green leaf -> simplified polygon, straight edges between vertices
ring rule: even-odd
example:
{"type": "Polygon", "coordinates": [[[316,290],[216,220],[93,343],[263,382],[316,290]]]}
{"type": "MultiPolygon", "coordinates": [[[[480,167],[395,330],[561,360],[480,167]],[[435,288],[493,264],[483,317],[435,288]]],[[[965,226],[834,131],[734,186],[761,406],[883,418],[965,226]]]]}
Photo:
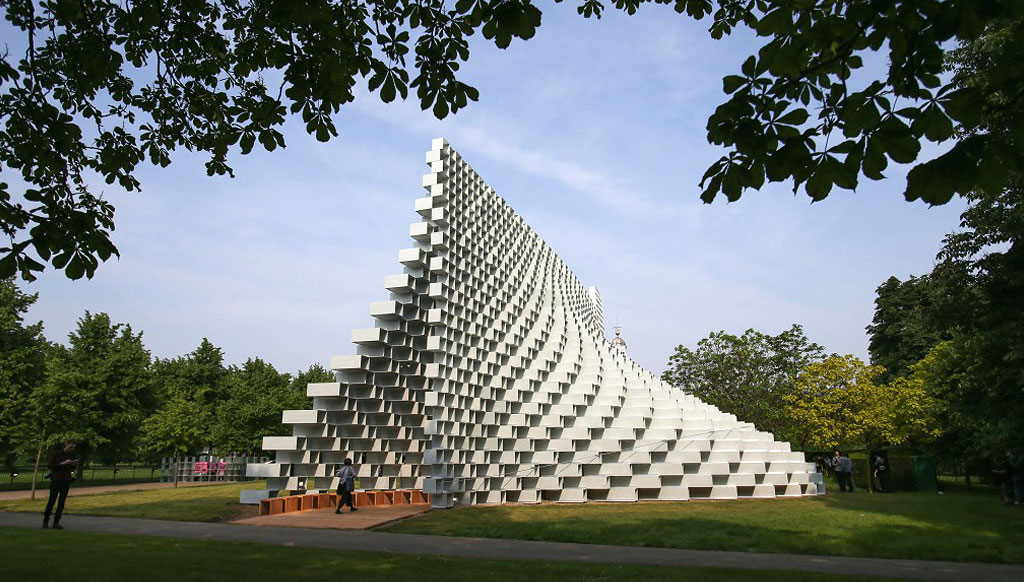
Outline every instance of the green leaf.
{"type": "Polygon", "coordinates": [[[447,102],[443,98],[439,96],[433,107],[433,113],[437,119],[444,119],[448,114],[449,110],[447,102]]]}
{"type": "Polygon", "coordinates": [[[777,120],[780,123],[790,125],[802,125],[808,120],[809,114],[807,110],[802,108],[798,108],[790,111],[777,120]]]}
{"type": "Polygon", "coordinates": [[[819,166],[817,170],[809,177],[805,184],[805,192],[815,201],[819,201],[825,199],[831,191],[833,184],[823,167],[819,166]]]}
{"type": "Polygon", "coordinates": [[[85,263],[79,255],[75,254],[68,263],[65,272],[66,276],[72,280],[76,280],[80,279],[84,276],[86,269],[85,263]]]}
{"type": "Polygon", "coordinates": [[[887,121],[883,122],[882,128],[872,137],[891,159],[899,163],[910,163],[915,160],[920,150],[920,143],[913,135],[909,127],[894,117],[890,117],[887,121]]]}
{"type": "Polygon", "coordinates": [[[383,102],[388,103],[392,102],[396,96],[396,86],[393,77],[389,74],[381,87],[380,96],[383,102]]]}
{"type": "Polygon", "coordinates": [[[937,105],[931,105],[924,108],[916,118],[911,125],[912,130],[918,135],[923,135],[932,142],[939,142],[944,141],[952,137],[954,129],[952,121],[937,105]]]}
{"type": "Polygon", "coordinates": [[[793,26],[793,10],[787,7],[781,7],[770,12],[759,20],[756,27],[756,31],[759,36],[774,36],[792,30],[793,26]]]}
{"type": "Polygon", "coordinates": [[[727,94],[733,93],[748,82],[744,77],[734,75],[730,75],[723,78],[723,91],[727,94]]]}

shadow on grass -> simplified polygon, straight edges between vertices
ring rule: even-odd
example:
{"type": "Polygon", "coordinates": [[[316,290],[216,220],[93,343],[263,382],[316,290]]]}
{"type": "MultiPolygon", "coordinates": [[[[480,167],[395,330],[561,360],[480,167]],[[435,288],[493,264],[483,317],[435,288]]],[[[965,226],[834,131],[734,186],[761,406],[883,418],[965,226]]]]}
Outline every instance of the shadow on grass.
{"type": "Polygon", "coordinates": [[[73,579],[79,582],[122,580],[220,582],[227,580],[289,581],[298,579],[347,578],[385,579],[389,582],[418,582],[435,575],[443,575],[445,580],[475,582],[482,580],[500,580],[514,582],[556,581],[577,582],[581,580],[616,582],[631,580],[646,582],[732,582],[741,578],[769,582],[868,582],[879,578],[803,572],[523,561],[507,561],[437,556],[422,556],[344,551],[326,551],[316,548],[288,547],[248,543],[159,538],[66,531],[57,536],[48,531],[0,528],[0,554],[5,557],[3,573],[11,580],[54,580],[73,579]]]}
{"type": "Polygon", "coordinates": [[[553,505],[461,509],[430,514],[381,529],[385,531],[657,547],[768,552],[1006,563],[1024,563],[1024,525],[1021,520],[1023,508],[1002,506],[997,498],[986,495],[938,495],[933,493],[883,494],[832,494],[816,498],[736,501],[567,506],[553,505]]]}

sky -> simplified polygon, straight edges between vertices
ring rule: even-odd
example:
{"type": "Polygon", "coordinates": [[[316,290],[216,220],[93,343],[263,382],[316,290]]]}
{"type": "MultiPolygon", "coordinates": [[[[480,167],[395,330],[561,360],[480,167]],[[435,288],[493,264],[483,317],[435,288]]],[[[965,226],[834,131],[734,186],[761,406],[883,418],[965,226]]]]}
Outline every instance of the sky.
{"type": "Polygon", "coordinates": [[[480,90],[480,101],[440,122],[415,101],[385,105],[364,89],[336,118],[341,135],[325,145],[306,135],[301,123],[289,122],[284,129],[287,149],[232,157],[236,178],[206,177],[202,157],[178,154],[170,167],[141,169],[142,194],[103,190],[117,209],[114,239],[121,256],[102,265],[92,280],[72,281],[53,271],[22,288],[40,295],[28,318],[44,321],[48,339],[64,342],[85,311],[109,313],[114,321],[129,323],[155,357],[174,357],[192,351],[204,337],[224,349],[227,363],[240,364],[257,355],[289,373],[354,351],[349,331],[373,326],[368,304],[388,298],[384,276],[401,272],[397,251],[411,245],[407,225],[420,219],[413,211],[431,138],[443,136],[519,212],[586,284],[599,287],[608,328],[620,323],[630,356],[652,372],[661,372],[678,344],[691,346],[714,331],[779,333],[796,323],[829,351],[867,358],[866,326],[871,322],[875,288],[890,276],[905,277],[930,271],[943,236],[957,228],[962,201],[935,208],[902,200],[906,168],[890,167],[884,182],[863,181],[857,192],[837,191],[818,204],[783,183],[748,192],[738,202],[701,203],[698,184],[707,166],[722,154],[706,142],[705,120],[724,99],[720,81],[760,45],[747,33],[715,42],[699,24],[662,6],[646,6],[634,17],[611,11],[600,21],[582,19],[569,4],[548,6],[536,37],[501,51],[477,35],[461,79],[480,90]]]}

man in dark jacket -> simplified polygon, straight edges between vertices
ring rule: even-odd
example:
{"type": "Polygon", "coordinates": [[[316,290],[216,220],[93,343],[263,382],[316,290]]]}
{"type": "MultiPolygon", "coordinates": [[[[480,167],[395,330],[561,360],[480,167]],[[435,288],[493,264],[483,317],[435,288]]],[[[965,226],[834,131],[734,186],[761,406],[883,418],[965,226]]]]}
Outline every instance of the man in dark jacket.
{"type": "Polygon", "coordinates": [[[71,484],[74,478],[74,473],[78,465],[78,458],[74,453],[76,446],[75,442],[68,442],[63,449],[52,456],[48,464],[51,474],[50,493],[44,513],[43,528],[48,528],[51,514],[55,503],[56,507],[53,529],[63,529],[60,523],[66,499],[71,484]]]}

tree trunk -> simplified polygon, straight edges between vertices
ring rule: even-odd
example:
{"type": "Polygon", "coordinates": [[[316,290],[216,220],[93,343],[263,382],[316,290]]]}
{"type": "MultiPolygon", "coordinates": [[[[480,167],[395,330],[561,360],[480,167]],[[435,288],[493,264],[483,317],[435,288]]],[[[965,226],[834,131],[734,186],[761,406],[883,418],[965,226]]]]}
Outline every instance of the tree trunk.
{"type": "Polygon", "coordinates": [[[38,468],[40,463],[41,456],[44,448],[42,439],[41,439],[37,450],[37,454],[33,471],[31,486],[31,490],[30,499],[34,500],[36,497],[36,488],[38,468]]]}
{"type": "Polygon", "coordinates": [[[178,461],[176,456],[172,458],[172,465],[173,485],[176,489],[178,486],[179,475],[178,468],[178,461]]]}

